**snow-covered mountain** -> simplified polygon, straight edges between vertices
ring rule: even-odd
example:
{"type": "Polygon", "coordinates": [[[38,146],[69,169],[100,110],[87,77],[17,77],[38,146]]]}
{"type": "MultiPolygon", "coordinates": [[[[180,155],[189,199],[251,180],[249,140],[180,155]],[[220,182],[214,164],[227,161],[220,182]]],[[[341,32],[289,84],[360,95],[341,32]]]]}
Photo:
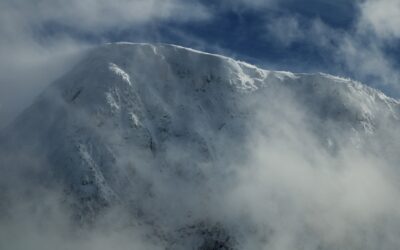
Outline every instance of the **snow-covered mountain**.
{"type": "MultiPolygon", "coordinates": [[[[225,190],[234,188],[240,170],[253,161],[250,152],[260,151],[260,145],[281,141],[287,148],[279,152],[304,151],[311,158],[322,152],[332,158],[340,156],[344,147],[378,153],[377,149],[384,147],[376,138],[396,139],[386,134],[387,128],[398,128],[400,102],[358,82],[325,74],[300,74],[264,70],[243,62],[174,45],[118,43],[105,45],[90,51],[85,58],[69,72],[46,89],[0,136],[5,169],[23,166],[28,170],[32,164],[38,165],[33,172],[43,185],[62,187],[74,206],[80,220],[97,219],[105,208],[117,205],[127,208],[133,219],[152,227],[158,240],[163,241],[172,249],[231,249],[243,247],[240,231],[253,230],[250,220],[243,225],[225,223],[225,213],[219,209],[225,190]],[[321,150],[309,152],[309,148],[321,150]]],[[[291,157],[282,153],[281,158],[291,157]]]]}

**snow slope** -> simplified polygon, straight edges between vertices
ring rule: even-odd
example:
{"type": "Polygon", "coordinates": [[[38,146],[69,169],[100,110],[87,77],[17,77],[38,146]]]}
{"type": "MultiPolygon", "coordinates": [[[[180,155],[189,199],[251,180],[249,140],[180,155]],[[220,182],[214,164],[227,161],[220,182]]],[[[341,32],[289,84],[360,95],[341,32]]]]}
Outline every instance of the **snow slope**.
{"type": "Polygon", "coordinates": [[[52,85],[2,133],[1,142],[4,153],[18,151],[25,155],[40,155],[40,159],[46,161],[45,175],[51,175],[52,185],[62,185],[66,193],[73,197],[80,218],[94,217],[105,207],[120,204],[129,208],[134,215],[147,223],[156,223],[158,228],[184,229],[178,236],[168,236],[170,244],[197,245],[207,249],[215,249],[211,245],[218,241],[228,249],[228,239],[226,226],[204,226],[203,222],[218,223],[205,211],[212,211],[208,198],[210,192],[216,192],[210,185],[231,177],[233,166],[246,161],[248,145],[252,132],[260,130],[267,134],[281,130],[297,116],[306,130],[316,135],[317,144],[329,154],[334,155],[340,145],[350,144],[357,148],[364,147],[372,137],[389,124],[398,124],[399,114],[399,102],[374,89],[353,81],[324,74],[300,74],[263,70],[249,64],[218,55],[210,54],[174,45],[117,43],[104,45],[89,52],[85,59],[52,85]],[[198,198],[185,200],[189,193],[198,198]],[[197,235],[207,239],[197,242],[197,235]],[[184,237],[178,241],[170,237],[184,237]],[[190,225],[201,225],[192,230],[190,225]]]}

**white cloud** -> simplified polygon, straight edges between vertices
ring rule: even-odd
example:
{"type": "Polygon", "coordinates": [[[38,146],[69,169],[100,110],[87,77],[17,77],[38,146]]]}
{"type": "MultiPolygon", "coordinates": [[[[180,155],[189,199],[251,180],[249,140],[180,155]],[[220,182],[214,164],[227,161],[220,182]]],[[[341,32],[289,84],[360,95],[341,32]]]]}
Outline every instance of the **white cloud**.
{"type": "MultiPolygon", "coordinates": [[[[157,153],[165,164],[153,166],[152,161],[140,152],[138,157],[130,148],[115,149],[122,170],[130,160],[136,167],[132,177],[133,192],[123,192],[135,202],[138,195],[143,218],[147,221],[146,214],[157,232],[142,230],[146,224],[136,217],[125,217],[119,210],[110,216],[99,216],[104,219],[88,231],[78,231],[81,237],[76,237],[72,232],[77,229],[68,224],[65,212],[48,213],[46,197],[42,194],[24,199],[15,189],[11,188],[11,197],[18,197],[15,206],[23,211],[10,207],[12,217],[0,221],[0,243],[7,249],[52,249],[62,246],[79,249],[128,249],[133,246],[142,249],[157,249],[157,244],[167,244],[159,238],[177,240],[181,237],[193,244],[185,227],[207,220],[217,222],[229,231],[231,238],[237,239],[242,249],[269,249],[273,250],[292,249],[396,249],[399,244],[397,239],[393,242],[376,238],[392,231],[390,222],[399,219],[399,196],[397,163],[390,163],[390,157],[397,159],[398,140],[393,140],[394,155],[378,147],[385,144],[384,137],[374,136],[373,143],[377,145],[378,151],[358,149],[351,144],[339,143],[337,152],[333,152],[321,145],[321,139],[332,136],[339,141],[343,136],[346,143],[355,135],[350,127],[341,125],[346,119],[324,125],[311,113],[312,106],[335,106],[335,100],[342,105],[340,96],[349,94],[349,100],[355,97],[342,89],[333,87],[325,81],[319,82],[318,77],[309,79],[315,83],[303,89],[304,82],[286,82],[295,88],[287,90],[281,82],[266,86],[263,92],[241,95],[243,103],[230,96],[218,97],[215,105],[227,108],[227,114],[232,114],[226,131],[199,130],[199,136],[206,138],[206,147],[212,151],[213,164],[191,164],[202,161],[195,146],[182,145],[173,140],[157,153]],[[37,214],[23,208],[36,207],[37,214]],[[336,135],[335,131],[340,131],[342,137],[336,135]],[[146,188],[141,188],[141,180],[146,188]],[[302,102],[302,98],[310,99],[302,102]]],[[[27,182],[4,175],[12,187],[19,182],[18,188],[32,189],[27,182]]],[[[191,119],[190,129],[205,127],[204,119],[191,119]]],[[[93,124],[104,137],[109,133],[118,138],[113,131],[105,127],[101,129],[93,124]]],[[[28,160],[27,168],[31,174],[32,159],[29,154],[21,152],[28,160]]],[[[350,113],[358,117],[350,102],[343,102],[350,113]]],[[[396,130],[389,130],[382,130],[392,136],[400,133],[396,130]]],[[[393,232],[398,233],[400,229],[396,223],[393,232]]],[[[15,164],[9,164],[7,169],[15,169],[15,164]]],[[[50,201],[50,205],[57,206],[62,204],[50,201]]],[[[32,175],[25,175],[32,181],[32,175]]],[[[183,103],[177,95],[178,103],[183,103]]],[[[84,115],[89,120],[91,115],[84,115]]]]}
{"type": "Polygon", "coordinates": [[[20,1],[16,3],[6,0],[1,5],[3,11],[10,13],[25,22],[29,22],[30,26],[38,25],[39,26],[47,22],[53,22],[65,26],[71,27],[75,30],[82,30],[91,33],[106,31],[111,28],[122,29],[134,25],[142,24],[150,21],[154,21],[158,19],[183,21],[192,20],[200,20],[209,18],[208,12],[203,6],[194,2],[187,2],[179,0],[119,0],[115,1],[97,0],[74,0],[68,1],[56,0],[52,1],[48,0],[20,1]]]}
{"type": "Polygon", "coordinates": [[[360,25],[362,29],[371,30],[381,38],[385,39],[396,38],[400,38],[400,1],[396,0],[367,0],[360,4],[361,17],[360,21],[360,25]]]}
{"type": "Polygon", "coordinates": [[[269,18],[266,23],[266,39],[274,39],[279,46],[287,47],[296,42],[312,45],[317,52],[322,54],[325,53],[332,58],[332,64],[341,65],[345,70],[345,75],[349,72],[360,81],[369,81],[373,79],[374,86],[390,86],[395,90],[400,90],[400,74],[393,58],[388,55],[385,49],[389,45],[394,44],[400,40],[400,35],[400,2],[395,0],[385,0],[381,1],[370,0],[358,4],[358,6],[361,14],[354,22],[352,27],[346,29],[334,28],[325,23],[320,18],[310,19],[300,19],[294,15],[288,15],[270,20],[269,18]]]}
{"type": "Polygon", "coordinates": [[[179,0],[119,0],[115,1],[99,0],[73,0],[69,1],[57,0],[5,0],[0,2],[0,69],[0,128],[7,124],[17,114],[30,103],[33,98],[46,86],[66,71],[77,58],[72,56],[78,54],[82,50],[93,44],[63,31],[64,27],[70,31],[87,35],[93,35],[100,40],[104,32],[123,30],[133,26],[144,25],[151,22],[172,20],[178,22],[207,20],[211,17],[206,7],[198,3],[179,0]],[[52,25],[57,25],[57,30],[61,35],[47,34],[48,30],[52,25]]]}
{"type": "MultiPolygon", "coordinates": [[[[244,228],[243,237],[250,249],[294,249],[302,247],[306,249],[321,249],[320,243],[344,246],[366,246],[362,249],[376,249],[373,244],[379,244],[379,239],[374,238],[377,229],[384,235],[390,235],[390,220],[399,218],[398,205],[399,198],[398,183],[388,173],[387,169],[396,169],[398,165],[375,158],[372,152],[353,152],[350,147],[343,147],[337,158],[331,156],[320,147],[314,134],[310,132],[304,122],[311,120],[297,103],[284,105],[281,100],[292,100],[286,96],[270,96],[262,101],[262,107],[280,106],[269,113],[260,113],[260,121],[252,123],[255,127],[248,145],[239,144],[249,158],[243,166],[236,166],[235,178],[227,180],[215,177],[215,182],[207,183],[207,195],[213,202],[212,211],[229,225],[237,224],[244,228]],[[264,135],[265,128],[269,129],[270,135],[264,135]],[[248,223],[253,227],[246,232],[248,223]]],[[[182,21],[187,20],[203,20],[209,17],[204,8],[179,1],[77,1],[1,1],[0,6],[0,100],[7,105],[7,110],[20,110],[30,97],[69,67],[76,58],[70,55],[87,47],[87,43],[65,36],[59,36],[46,39],[36,37],[35,30],[42,27],[45,22],[51,21],[86,32],[101,33],[108,29],[140,24],[157,19],[182,21]],[[9,105],[21,105],[15,109],[9,105]]],[[[0,242],[7,245],[8,249],[33,248],[42,249],[46,247],[53,249],[65,243],[67,247],[89,249],[132,248],[132,244],[144,244],[135,247],[153,249],[157,248],[139,237],[135,231],[103,230],[85,234],[89,238],[73,238],[65,214],[56,214],[52,217],[33,214],[29,211],[15,211],[14,217],[2,221],[0,228],[0,242]],[[23,234],[27,234],[26,241],[20,241],[23,234]]],[[[318,19],[312,22],[304,29],[299,25],[299,21],[292,17],[285,17],[268,24],[267,29],[286,46],[296,41],[307,40],[329,50],[337,50],[337,60],[343,63],[353,71],[365,76],[371,75],[382,78],[384,82],[395,82],[398,76],[395,69],[377,44],[364,44],[359,40],[361,31],[357,30],[353,33],[342,33],[331,28],[318,19]],[[331,41],[339,42],[339,47],[332,46],[331,41]]],[[[165,211],[165,204],[179,204],[182,210],[190,208],[202,215],[205,211],[192,189],[193,182],[182,188],[175,182],[164,184],[156,178],[161,199],[157,205],[165,211]],[[177,192],[187,199],[184,207],[177,199],[177,192]]],[[[384,38],[398,36],[398,29],[391,20],[381,21],[382,15],[378,18],[371,14],[366,15],[375,8],[366,8],[368,3],[380,6],[378,1],[367,1],[363,6],[363,20],[372,24],[375,32],[384,38]]],[[[249,1],[241,0],[242,4],[253,7],[267,6],[272,2],[259,0],[249,1]]],[[[381,243],[388,248],[399,245],[395,237],[394,242],[386,241],[381,243]]],[[[34,202],[44,203],[42,197],[34,202]]],[[[181,217],[181,209],[174,212],[181,217]]]]}
{"type": "Polygon", "coordinates": [[[337,60],[345,64],[349,70],[355,74],[355,76],[362,78],[374,78],[380,80],[379,85],[389,85],[399,90],[400,86],[400,75],[397,68],[393,64],[391,60],[384,53],[379,45],[375,43],[364,44],[350,36],[346,36],[341,42],[337,50],[337,60]]]}

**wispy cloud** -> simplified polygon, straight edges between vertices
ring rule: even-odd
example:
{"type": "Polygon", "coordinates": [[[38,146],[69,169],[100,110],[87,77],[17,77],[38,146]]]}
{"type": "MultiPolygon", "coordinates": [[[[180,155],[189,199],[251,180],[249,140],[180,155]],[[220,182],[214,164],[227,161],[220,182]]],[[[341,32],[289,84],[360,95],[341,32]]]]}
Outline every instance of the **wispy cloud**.
{"type": "MultiPolygon", "coordinates": [[[[391,114],[387,103],[375,102],[365,96],[362,88],[353,90],[345,84],[331,82],[324,78],[313,77],[302,81],[270,83],[258,92],[231,96],[228,91],[216,96],[204,96],[206,116],[202,116],[197,112],[173,111],[174,104],[168,107],[171,126],[185,132],[178,137],[170,135],[156,156],[135,151],[128,147],[115,147],[118,157],[118,170],[124,175],[108,175],[129,178],[121,189],[128,209],[121,208],[118,204],[103,211],[89,228],[77,228],[71,221],[71,210],[68,201],[69,196],[52,186],[41,191],[42,185],[34,185],[32,175],[36,171],[48,172],[48,166],[34,158],[41,152],[18,152],[28,157],[24,159],[15,154],[5,169],[13,169],[0,177],[9,189],[0,189],[8,197],[16,198],[2,205],[7,216],[0,217],[0,246],[7,249],[53,249],[60,245],[80,249],[129,249],[133,246],[142,249],[164,249],[168,246],[175,249],[187,249],[195,244],[200,245],[206,235],[237,241],[239,249],[270,249],[275,250],[304,248],[312,250],[323,249],[396,249],[400,244],[397,234],[400,230],[398,167],[398,128],[387,119],[380,119],[391,114]],[[370,114],[376,127],[375,135],[368,135],[362,130],[354,129],[363,117],[364,112],[370,114]],[[229,117],[229,122],[220,131],[204,120],[214,123],[220,115],[229,117]],[[182,112],[190,117],[190,124],[180,124],[182,112]],[[16,164],[26,163],[25,167],[15,168],[16,164]],[[386,150],[383,145],[391,145],[392,150],[386,150]],[[320,118],[320,113],[332,119],[320,118]],[[219,231],[211,231],[216,224],[219,231]],[[220,110],[213,113],[208,110],[220,110]],[[190,140],[189,148],[186,140],[190,140]]],[[[100,128],[92,121],[93,113],[82,115],[91,128],[117,145],[123,145],[124,141],[113,125],[100,128]]],[[[186,103],[186,96],[176,95],[173,102],[186,103]]],[[[226,64],[212,66],[213,70],[226,72],[226,64]]],[[[200,60],[193,59],[189,68],[198,69],[200,60]]],[[[121,183],[122,178],[107,179],[108,183],[121,183]]],[[[166,71],[173,83],[179,81],[171,72],[166,71]]],[[[160,90],[155,99],[163,100],[164,93],[160,90]]],[[[156,107],[161,114],[168,104],[156,107]]],[[[155,105],[152,98],[146,102],[155,105]]],[[[201,74],[197,80],[205,78],[201,74]]],[[[3,149],[0,154],[8,154],[3,149]]]]}
{"type": "MultiPolygon", "coordinates": [[[[265,29],[266,33],[265,38],[269,40],[273,40],[278,46],[289,47],[295,43],[309,46],[325,60],[331,60],[332,67],[341,68],[342,74],[350,76],[379,88],[396,90],[396,93],[388,93],[397,97],[400,86],[400,76],[397,65],[396,58],[387,52],[387,49],[398,44],[400,36],[400,31],[398,27],[400,10],[398,1],[376,1],[372,0],[357,3],[359,13],[354,13],[356,18],[349,28],[333,27],[328,24],[319,18],[307,18],[290,13],[267,20],[265,29]]],[[[304,57],[308,57],[305,53],[304,57]]]]}
{"type": "Polygon", "coordinates": [[[396,0],[368,0],[360,3],[360,7],[361,15],[359,24],[361,29],[368,31],[372,31],[378,38],[385,39],[396,39],[400,38],[400,2],[396,0]]]}
{"type": "Polygon", "coordinates": [[[124,0],[112,1],[98,0],[68,1],[36,0],[32,1],[24,0],[14,1],[6,0],[0,2],[0,71],[0,127],[4,126],[18,113],[31,102],[32,98],[42,91],[44,87],[61,75],[78,59],[73,57],[83,50],[99,42],[106,40],[104,33],[120,31],[150,23],[166,21],[183,22],[208,20],[211,16],[210,12],[201,4],[194,1],[168,0],[124,0]],[[95,37],[95,42],[85,38],[89,36],[95,37]]]}

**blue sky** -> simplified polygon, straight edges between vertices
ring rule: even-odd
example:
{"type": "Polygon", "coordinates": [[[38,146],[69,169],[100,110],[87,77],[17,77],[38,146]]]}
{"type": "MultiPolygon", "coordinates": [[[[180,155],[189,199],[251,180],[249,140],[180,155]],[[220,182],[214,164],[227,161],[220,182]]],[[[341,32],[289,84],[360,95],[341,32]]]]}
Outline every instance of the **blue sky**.
{"type": "Polygon", "coordinates": [[[0,124],[28,105],[37,94],[52,81],[64,73],[74,62],[75,55],[85,48],[107,42],[119,41],[172,43],[229,56],[255,64],[263,68],[299,72],[323,72],[352,78],[380,89],[390,96],[399,97],[400,29],[400,0],[303,0],[137,0],[117,0],[113,1],[99,0],[2,0],[0,4],[0,52],[2,56],[0,60],[0,124]]]}
{"type": "Polygon", "coordinates": [[[200,20],[153,20],[140,26],[134,25],[119,29],[110,29],[100,33],[88,31],[82,31],[78,28],[55,22],[46,23],[45,28],[40,30],[42,36],[52,36],[66,33],[70,36],[96,43],[100,43],[104,41],[136,41],[173,43],[217,53],[223,53],[242,60],[246,60],[261,66],[282,69],[299,71],[332,70],[329,52],[318,47],[313,42],[300,39],[289,44],[282,44],[283,37],[279,37],[269,29],[268,25],[282,19],[293,18],[297,20],[299,29],[305,29],[316,20],[338,30],[350,30],[356,18],[357,8],[353,2],[340,0],[334,3],[324,0],[312,0],[304,1],[299,5],[299,1],[289,0],[280,1],[279,5],[267,6],[259,6],[227,4],[228,1],[203,0],[198,2],[210,12],[210,17],[200,20]]]}

